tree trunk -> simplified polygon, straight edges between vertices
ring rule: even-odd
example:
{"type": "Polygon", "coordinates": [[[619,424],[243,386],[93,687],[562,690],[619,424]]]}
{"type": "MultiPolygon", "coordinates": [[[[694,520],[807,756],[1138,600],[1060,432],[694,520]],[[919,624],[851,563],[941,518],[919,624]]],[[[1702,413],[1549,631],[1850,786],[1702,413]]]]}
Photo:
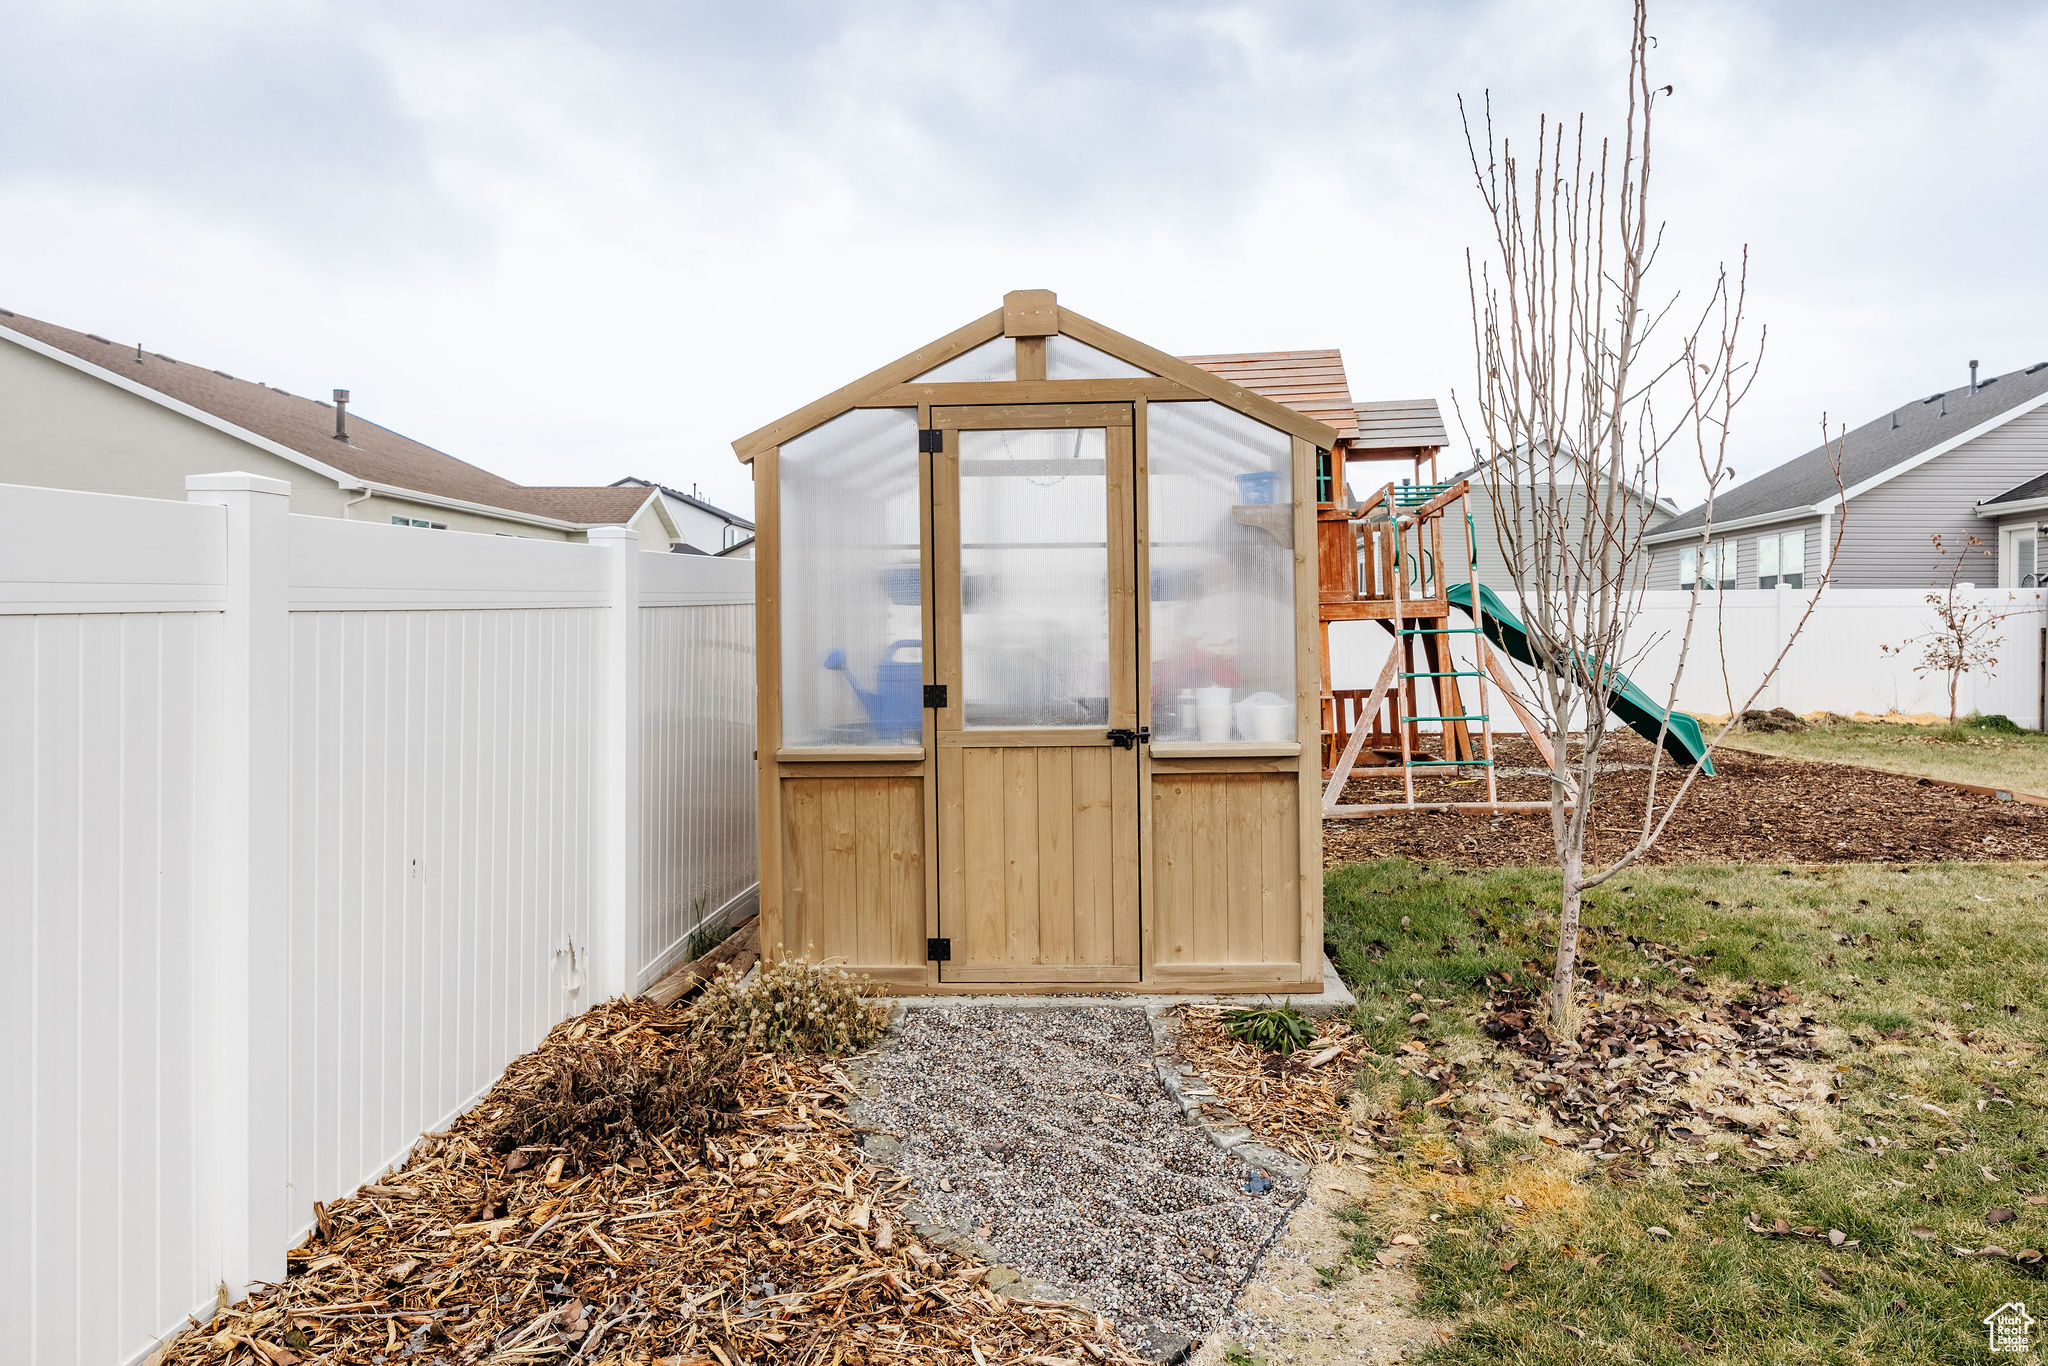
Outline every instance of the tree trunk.
{"type": "Polygon", "coordinates": [[[1576,1035],[1576,1022],[1573,1013],[1573,991],[1576,973],[1577,946],[1583,889],[1582,882],[1583,865],[1581,851],[1567,848],[1561,854],[1560,864],[1562,877],[1561,913],[1553,987],[1550,1009],[1553,1036],[1562,1041],[1572,1041],[1576,1035]]]}

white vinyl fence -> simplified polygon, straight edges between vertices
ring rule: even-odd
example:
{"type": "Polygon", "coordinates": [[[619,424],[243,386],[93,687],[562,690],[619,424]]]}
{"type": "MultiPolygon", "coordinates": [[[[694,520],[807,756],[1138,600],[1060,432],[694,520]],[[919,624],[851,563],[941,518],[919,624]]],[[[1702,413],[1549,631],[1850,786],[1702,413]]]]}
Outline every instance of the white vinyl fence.
{"type": "Polygon", "coordinates": [[[21,1177],[16,1212],[0,1226],[0,1362],[121,1366],[250,1281],[279,1279],[315,1202],[350,1193],[459,1112],[562,1017],[657,978],[702,924],[743,912],[755,894],[752,563],[639,551],[632,531],[601,528],[587,546],[290,516],[284,483],[232,473],[191,479],[188,503],[0,485],[0,897],[16,968],[0,1016],[12,1044],[0,1064],[0,1162],[21,1177]]]}
{"type": "MultiPolygon", "coordinates": [[[[1677,701],[1678,709],[1720,716],[1745,703],[1789,639],[1793,642],[1782,667],[1753,705],[1764,708],[1783,706],[1797,712],[1947,714],[1946,679],[1914,669],[1923,660],[1920,639],[1940,626],[1926,591],[1826,588],[1803,632],[1790,636],[1814,590],[1733,590],[1701,596],[1677,701]]],[[[1992,629],[1997,664],[1965,674],[1958,695],[1959,713],[2002,714],[2028,729],[2044,726],[2043,630],[2048,627],[2048,590],[1958,589],[1958,597],[2002,618],[1992,629]]],[[[1681,591],[1648,592],[1630,644],[1629,677],[1661,706],[1667,697],[1692,595],[1681,591]]],[[[1370,688],[1384,663],[1391,638],[1376,622],[1340,623],[1332,628],[1332,683],[1339,688],[1370,688]]],[[[1490,713],[1496,730],[1519,732],[1519,723],[1495,695],[1490,713]]],[[[1470,636],[1451,637],[1459,668],[1470,668],[1470,636]]],[[[1461,680],[1468,707],[1477,700],[1470,680],[1461,680]]],[[[1525,670],[1518,670],[1526,696],[1534,695],[1525,670]]]]}

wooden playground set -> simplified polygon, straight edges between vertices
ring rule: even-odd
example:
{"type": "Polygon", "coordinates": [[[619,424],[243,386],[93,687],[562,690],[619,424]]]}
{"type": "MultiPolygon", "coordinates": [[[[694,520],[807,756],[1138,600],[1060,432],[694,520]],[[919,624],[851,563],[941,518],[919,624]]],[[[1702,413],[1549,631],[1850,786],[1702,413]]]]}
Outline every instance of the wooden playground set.
{"type": "MultiPolygon", "coordinates": [[[[1519,698],[1487,628],[1492,597],[1476,579],[1476,531],[1469,479],[1438,483],[1435,446],[1366,450],[1340,440],[1321,460],[1317,480],[1317,548],[1322,705],[1323,816],[1331,819],[1399,811],[1546,811],[1548,802],[1503,801],[1498,792],[1491,705],[1496,697],[1515,714],[1546,767],[1554,762],[1541,728],[1519,698]],[[1330,636],[1334,622],[1375,621],[1391,634],[1392,644],[1377,681],[1368,689],[1333,687],[1330,636]],[[1361,769],[1399,770],[1403,801],[1347,804],[1341,800],[1349,778],[1361,769]],[[1484,781],[1483,801],[1417,800],[1417,772],[1484,781]],[[1383,467],[1397,461],[1410,465],[1410,478],[1389,481],[1354,503],[1345,478],[1349,464],[1383,467]],[[1460,679],[1472,679],[1476,708],[1468,710],[1460,679]],[[1453,640],[1469,637],[1470,652],[1454,651],[1453,640]],[[1446,519],[1461,533],[1452,537],[1447,560],[1446,519]]],[[[1509,622],[1496,618],[1491,635],[1498,637],[1509,622]]]]}

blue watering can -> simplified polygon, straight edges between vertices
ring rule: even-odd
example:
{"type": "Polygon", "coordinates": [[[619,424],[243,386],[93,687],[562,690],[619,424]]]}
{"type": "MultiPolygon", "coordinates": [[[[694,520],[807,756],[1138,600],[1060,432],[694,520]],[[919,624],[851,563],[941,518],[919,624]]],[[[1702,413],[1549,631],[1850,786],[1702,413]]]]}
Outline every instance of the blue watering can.
{"type": "Polygon", "coordinates": [[[870,725],[878,736],[891,738],[922,729],[922,662],[901,662],[896,659],[896,654],[906,646],[921,650],[922,642],[916,639],[902,639],[891,643],[876,669],[876,684],[873,692],[863,689],[848,668],[844,649],[835,648],[824,658],[823,667],[843,673],[866,711],[870,725]]]}

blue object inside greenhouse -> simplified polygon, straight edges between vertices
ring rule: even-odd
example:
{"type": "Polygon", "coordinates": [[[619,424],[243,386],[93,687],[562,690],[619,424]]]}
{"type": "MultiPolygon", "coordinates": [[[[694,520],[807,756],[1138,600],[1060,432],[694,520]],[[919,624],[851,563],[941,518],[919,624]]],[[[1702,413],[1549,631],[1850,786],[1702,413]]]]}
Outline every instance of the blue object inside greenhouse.
{"type": "Polygon", "coordinates": [[[1279,475],[1273,471],[1244,472],[1237,476],[1240,502],[1245,505],[1270,505],[1277,502],[1279,475]]]}
{"type": "Polygon", "coordinates": [[[922,660],[901,661],[896,656],[906,647],[921,651],[921,640],[910,638],[893,641],[876,667],[875,687],[871,690],[862,687],[849,666],[843,649],[834,649],[824,658],[823,667],[843,673],[866,712],[869,724],[878,737],[891,740],[922,729],[922,660]]]}

